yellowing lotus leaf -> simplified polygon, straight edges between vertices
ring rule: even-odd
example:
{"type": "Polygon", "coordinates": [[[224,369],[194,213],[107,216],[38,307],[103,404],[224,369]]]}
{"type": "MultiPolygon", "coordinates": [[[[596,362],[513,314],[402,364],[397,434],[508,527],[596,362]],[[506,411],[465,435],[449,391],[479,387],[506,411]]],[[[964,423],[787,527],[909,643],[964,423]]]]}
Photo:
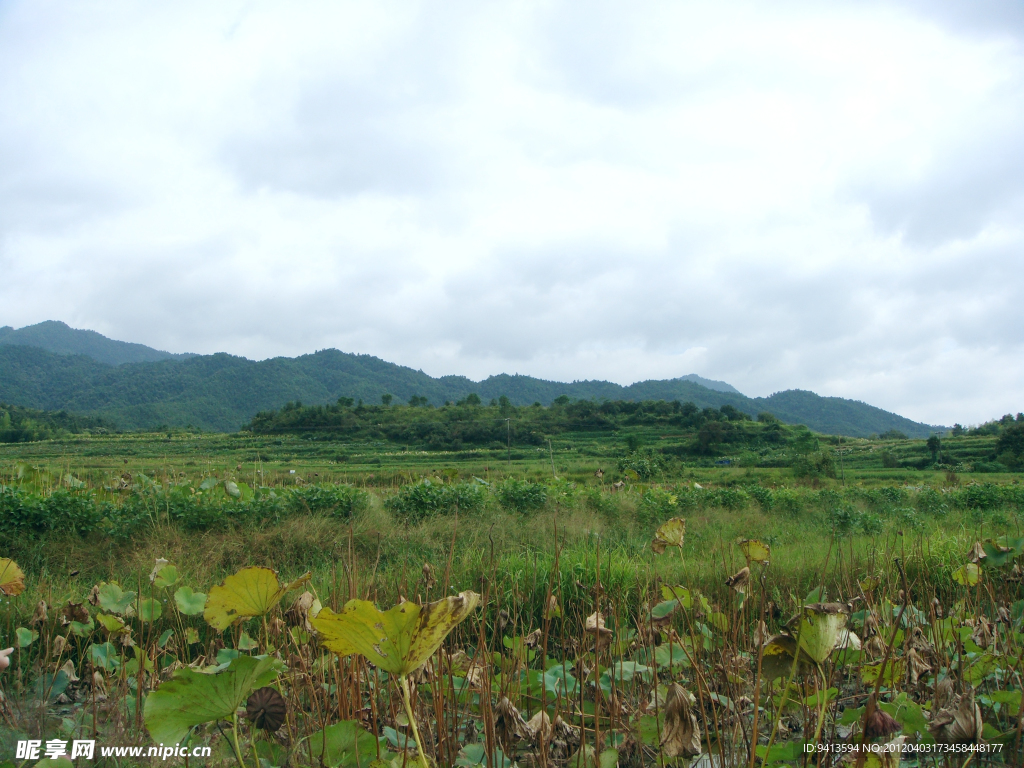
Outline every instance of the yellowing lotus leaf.
{"type": "Polygon", "coordinates": [[[361,654],[374,664],[392,674],[404,676],[422,666],[436,650],[453,628],[470,615],[479,603],[480,595],[470,590],[423,606],[410,602],[403,602],[382,613],[371,601],[350,600],[339,614],[325,607],[311,621],[323,646],[339,655],[361,654]]]}
{"type": "Polygon", "coordinates": [[[768,562],[770,558],[770,546],[758,540],[752,539],[746,539],[740,542],[740,548],[748,562],[768,562]]]}
{"type": "Polygon", "coordinates": [[[981,578],[981,568],[975,563],[967,563],[954,571],[953,576],[954,580],[958,583],[965,586],[974,586],[978,584],[981,578]]]}
{"type": "Polygon", "coordinates": [[[661,554],[670,546],[682,548],[684,542],[686,522],[684,518],[672,518],[661,525],[656,531],[652,544],[652,550],[657,554],[661,554]]]}
{"type": "Polygon", "coordinates": [[[825,660],[836,646],[846,625],[847,614],[836,611],[820,611],[809,607],[805,607],[800,623],[799,636],[799,644],[801,649],[812,659],[820,665],[825,660]]]}
{"type": "Polygon", "coordinates": [[[24,574],[18,566],[13,560],[6,558],[0,558],[0,595],[9,596],[14,596],[22,593],[25,589],[24,578],[24,574]]]}
{"type": "Polygon", "coordinates": [[[273,570],[263,567],[248,567],[226,578],[224,583],[211,588],[208,594],[203,615],[208,624],[221,632],[237,621],[267,614],[276,606],[287,592],[300,586],[309,580],[311,573],[307,573],[292,583],[283,585],[279,581],[277,575],[273,570]]]}

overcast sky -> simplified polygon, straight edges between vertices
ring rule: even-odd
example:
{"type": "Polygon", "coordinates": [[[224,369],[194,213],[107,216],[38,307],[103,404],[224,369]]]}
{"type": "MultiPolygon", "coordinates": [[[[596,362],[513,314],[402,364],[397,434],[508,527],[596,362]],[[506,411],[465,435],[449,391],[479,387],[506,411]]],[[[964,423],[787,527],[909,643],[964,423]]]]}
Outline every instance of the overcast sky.
{"type": "Polygon", "coordinates": [[[50,319],[175,352],[229,352],[257,359],[330,347],[377,356],[437,375],[520,373],[561,380],[601,378],[623,383],[692,373],[727,381],[752,397],[794,387],[859,399],[928,423],[976,423],[1024,407],[1024,2],[907,2],[222,3],[0,2],[0,325],[22,326],[50,319]]]}

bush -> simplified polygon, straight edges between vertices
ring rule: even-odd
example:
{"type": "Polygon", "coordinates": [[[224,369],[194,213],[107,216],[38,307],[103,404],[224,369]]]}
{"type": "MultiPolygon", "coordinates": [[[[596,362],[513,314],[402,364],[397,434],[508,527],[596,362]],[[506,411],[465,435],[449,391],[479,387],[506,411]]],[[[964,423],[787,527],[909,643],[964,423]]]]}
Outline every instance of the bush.
{"type": "Polygon", "coordinates": [[[433,483],[429,480],[425,480],[420,483],[405,486],[385,501],[385,508],[406,521],[418,521],[439,514],[453,512],[457,506],[460,511],[472,511],[482,507],[484,500],[484,493],[478,486],[466,483],[447,485],[433,483]]]}
{"type": "Polygon", "coordinates": [[[349,519],[355,514],[366,509],[368,505],[368,494],[363,490],[350,485],[331,485],[327,486],[316,485],[303,488],[297,488],[290,491],[292,505],[316,513],[328,513],[335,517],[349,519]]]}
{"type": "Polygon", "coordinates": [[[932,488],[925,488],[918,494],[917,501],[918,508],[922,513],[936,517],[944,517],[948,512],[948,506],[942,494],[932,488]]]}
{"type": "Polygon", "coordinates": [[[496,488],[496,496],[499,502],[504,508],[523,513],[542,508],[547,502],[547,490],[544,485],[520,480],[513,478],[509,478],[496,488]]]}
{"type": "Polygon", "coordinates": [[[831,452],[823,451],[818,451],[805,455],[798,456],[794,461],[792,467],[795,477],[809,478],[824,477],[834,478],[836,474],[835,460],[831,452]]]}
{"type": "Polygon", "coordinates": [[[800,496],[794,489],[783,488],[773,492],[776,507],[781,511],[789,515],[796,516],[801,510],[802,504],[802,500],[800,496]]]}
{"type": "Polygon", "coordinates": [[[860,526],[862,515],[858,510],[850,505],[842,505],[829,508],[826,514],[826,518],[834,538],[844,538],[853,534],[860,526]]]}
{"type": "Polygon", "coordinates": [[[656,525],[674,516],[678,511],[677,496],[659,488],[650,488],[644,493],[638,506],[636,516],[638,521],[644,524],[652,524],[656,525]]]}
{"type": "Polygon", "coordinates": [[[660,466],[649,451],[634,450],[618,462],[618,468],[620,472],[627,473],[632,471],[640,481],[647,481],[656,476],[660,470],[660,466]]]}
{"type": "Polygon", "coordinates": [[[762,511],[767,513],[771,512],[775,505],[775,498],[771,489],[756,484],[756,486],[751,486],[747,489],[747,493],[757,501],[762,511]]]}
{"type": "Polygon", "coordinates": [[[733,511],[739,510],[745,508],[749,502],[749,495],[741,489],[735,488],[723,488],[718,491],[717,496],[718,506],[733,511]]]}

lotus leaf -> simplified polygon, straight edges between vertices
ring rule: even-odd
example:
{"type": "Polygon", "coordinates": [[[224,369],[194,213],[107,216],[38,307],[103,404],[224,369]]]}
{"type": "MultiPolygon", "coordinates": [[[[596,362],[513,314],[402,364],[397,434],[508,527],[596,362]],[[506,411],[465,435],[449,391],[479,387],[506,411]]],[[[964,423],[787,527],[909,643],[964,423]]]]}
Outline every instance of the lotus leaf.
{"type": "Polygon", "coordinates": [[[754,539],[745,539],[740,544],[740,548],[748,562],[768,562],[770,558],[770,547],[762,542],[754,539]]]}
{"type": "Polygon", "coordinates": [[[180,743],[194,725],[225,719],[232,719],[254,688],[263,687],[274,680],[284,663],[272,657],[261,658],[241,656],[232,660],[227,669],[215,674],[206,674],[187,668],[180,669],[172,679],[162,684],[146,698],[144,713],[145,723],[155,742],[169,744],[180,743]]]}
{"type": "Polygon", "coordinates": [[[379,667],[392,674],[404,676],[422,666],[440,645],[451,630],[468,616],[477,606],[480,596],[471,590],[422,606],[409,602],[401,603],[383,613],[370,601],[350,600],[339,614],[325,608],[311,622],[319,634],[321,645],[341,656],[359,653],[379,667]]]}
{"type": "Polygon", "coordinates": [[[330,767],[359,768],[370,765],[377,759],[378,743],[374,736],[361,728],[356,721],[340,721],[312,734],[309,739],[310,755],[318,765],[322,756],[323,764],[330,767]]]}
{"type": "Polygon", "coordinates": [[[109,636],[115,636],[128,631],[126,624],[121,618],[110,614],[101,613],[96,614],[96,619],[109,636]]]}
{"type": "Polygon", "coordinates": [[[96,605],[108,613],[124,614],[135,599],[136,593],[123,591],[117,583],[102,583],[96,593],[96,605]]]}
{"type": "Polygon", "coordinates": [[[14,596],[22,593],[25,589],[24,578],[24,574],[18,566],[13,560],[6,558],[0,558],[0,595],[9,596],[14,596]]]}
{"type": "Polygon", "coordinates": [[[101,644],[94,644],[90,646],[89,655],[89,659],[93,666],[108,671],[114,671],[121,665],[121,660],[114,645],[109,642],[101,644]]]}
{"type": "Polygon", "coordinates": [[[672,546],[681,548],[684,542],[686,522],[684,518],[672,518],[661,525],[656,531],[652,544],[652,549],[656,554],[660,554],[666,551],[667,547],[672,546]]]}
{"type": "Polygon", "coordinates": [[[18,627],[16,630],[17,646],[20,648],[25,648],[32,644],[39,637],[38,632],[24,627],[18,627]]]}
{"type": "Polygon", "coordinates": [[[248,567],[226,578],[223,584],[215,586],[209,592],[204,611],[204,618],[211,626],[221,632],[239,620],[265,615],[276,606],[287,592],[300,586],[311,578],[309,572],[290,584],[281,585],[274,570],[263,567],[248,567]]]}
{"type": "Polygon", "coordinates": [[[801,649],[818,664],[822,663],[829,655],[836,646],[840,639],[842,630],[846,627],[848,615],[838,610],[824,610],[833,604],[820,604],[816,607],[805,606],[800,622],[799,635],[799,644],[801,649]]]}
{"type": "Polygon", "coordinates": [[[162,606],[158,600],[151,598],[144,598],[138,602],[137,611],[140,620],[144,622],[150,622],[155,621],[161,617],[162,613],[162,606]]]}
{"type": "Polygon", "coordinates": [[[954,580],[959,584],[966,586],[974,586],[978,584],[981,578],[981,568],[975,563],[967,563],[956,570],[953,574],[954,580]]]}
{"type": "Polygon", "coordinates": [[[165,588],[170,587],[178,582],[179,576],[176,566],[170,564],[162,567],[155,573],[153,581],[154,585],[159,588],[165,588]]]}
{"type": "Polygon", "coordinates": [[[207,601],[207,595],[203,593],[195,593],[190,587],[184,586],[174,592],[174,598],[178,609],[182,614],[189,615],[197,615],[203,612],[207,601]]]}

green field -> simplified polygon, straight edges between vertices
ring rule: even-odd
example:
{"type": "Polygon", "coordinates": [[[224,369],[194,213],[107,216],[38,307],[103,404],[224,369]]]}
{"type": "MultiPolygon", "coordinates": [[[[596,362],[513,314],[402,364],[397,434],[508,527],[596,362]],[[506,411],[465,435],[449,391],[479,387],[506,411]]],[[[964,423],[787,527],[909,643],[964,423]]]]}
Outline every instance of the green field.
{"type": "MultiPolygon", "coordinates": [[[[10,706],[0,745],[4,757],[17,738],[97,738],[102,743],[149,745],[146,700],[183,664],[223,676],[240,673],[236,656],[279,656],[275,685],[287,701],[288,721],[273,735],[227,713],[195,726],[192,741],[215,748],[211,764],[320,765],[313,743],[356,734],[374,759],[401,766],[403,739],[412,737],[397,680],[358,655],[340,659],[321,645],[292,604],[305,588],[335,612],[356,597],[386,608],[403,598],[424,603],[468,589],[481,594],[481,605],[451,635],[411,691],[426,754],[439,765],[582,764],[592,750],[601,765],[682,765],[665,733],[683,733],[694,715],[701,752],[731,766],[784,762],[817,764],[820,756],[801,753],[802,740],[858,742],[875,673],[881,708],[896,717],[896,732],[924,744],[953,739],[949,729],[928,730],[941,710],[977,700],[986,742],[1003,745],[1001,754],[975,754],[978,762],[1008,762],[1020,747],[1024,488],[999,460],[1000,432],[946,437],[934,451],[922,440],[833,438],[766,421],[721,420],[708,441],[707,420],[685,426],[625,413],[606,429],[567,429],[545,408],[513,425],[489,417],[486,406],[441,439],[462,442],[458,451],[404,441],[371,413],[347,434],[321,429],[223,435],[176,430],[153,434],[63,435],[60,439],[0,445],[0,557],[11,557],[25,574],[25,590],[0,602],[0,641],[21,646],[1,680],[10,706]],[[250,566],[273,567],[284,580],[312,577],[263,616],[220,631],[174,596],[183,586],[208,596],[227,576],[250,566]],[[828,649],[821,661],[774,664],[788,640],[761,648],[757,626],[797,638],[801,603],[857,600],[842,621],[863,640],[863,651],[828,649]],[[673,517],[687,520],[683,545],[655,555],[651,536],[673,517]],[[548,737],[519,723],[510,706],[526,720],[542,712],[562,724],[548,737]],[[149,578],[158,557],[175,565],[174,582],[162,587],[149,578]],[[741,542],[754,538],[771,548],[769,564],[750,559],[741,542]],[[751,571],[743,594],[725,583],[746,565],[751,571]],[[673,680],[696,698],[683,716],[673,680]],[[94,585],[112,584],[102,602],[89,604],[94,585]],[[988,555],[976,568],[968,556],[976,541],[988,555]],[[598,612],[611,635],[586,626],[598,612]],[[45,621],[31,621],[40,600],[49,607],[45,621]]],[[[410,412],[397,419],[402,430],[421,415],[410,412]]],[[[351,755],[324,764],[356,765],[351,755]]]]}

